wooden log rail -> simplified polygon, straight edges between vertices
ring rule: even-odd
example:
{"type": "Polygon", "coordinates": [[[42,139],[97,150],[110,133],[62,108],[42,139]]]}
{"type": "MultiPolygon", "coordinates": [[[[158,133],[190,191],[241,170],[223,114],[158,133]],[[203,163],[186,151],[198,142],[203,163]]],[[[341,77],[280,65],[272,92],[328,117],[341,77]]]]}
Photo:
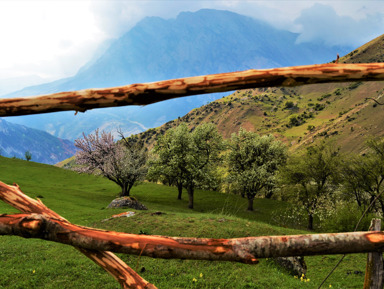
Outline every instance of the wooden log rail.
{"type": "Polygon", "coordinates": [[[375,252],[384,251],[384,233],[380,231],[297,235],[251,237],[227,239],[197,238],[137,235],[133,234],[101,230],[72,224],[66,221],[46,217],[39,214],[17,214],[13,215],[0,215],[0,235],[13,235],[28,238],[38,238],[69,245],[87,250],[104,251],[112,251],[116,253],[122,253],[146,256],[154,258],[223,261],[231,261],[249,264],[258,264],[258,258],[322,255],[375,252]]]}
{"type": "Polygon", "coordinates": [[[384,81],[384,63],[367,63],[365,64],[329,64],[313,65],[256,70],[217,74],[184,78],[147,83],[129,85],[111,88],[91,89],[42,95],[35,97],[0,99],[0,117],[63,111],[70,110],[84,112],[89,109],[131,105],[145,105],[173,98],[192,95],[227,91],[250,88],[280,86],[296,86],[308,84],[336,82],[361,81],[384,81]]]}

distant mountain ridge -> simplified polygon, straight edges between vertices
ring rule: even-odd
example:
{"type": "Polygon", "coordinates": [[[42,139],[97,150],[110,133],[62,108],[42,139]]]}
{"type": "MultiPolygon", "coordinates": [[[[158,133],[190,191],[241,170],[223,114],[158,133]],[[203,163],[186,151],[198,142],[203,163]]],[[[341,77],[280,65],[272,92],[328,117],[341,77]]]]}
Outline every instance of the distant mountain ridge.
{"type": "MultiPolygon", "coordinates": [[[[148,17],[140,22],[126,34],[112,44],[99,59],[81,69],[76,76],[50,83],[31,87],[8,95],[8,97],[27,96],[86,88],[107,87],[142,82],[240,70],[252,68],[262,68],[328,62],[334,60],[337,53],[348,52],[347,48],[337,47],[330,48],[309,44],[296,44],[297,34],[288,31],[278,30],[263,22],[228,11],[201,10],[197,12],[183,12],[175,19],[164,20],[158,17],[148,17]]],[[[207,96],[196,96],[172,100],[143,107],[126,107],[90,111],[76,116],[71,112],[11,118],[6,120],[42,129],[58,137],[72,139],[80,137],[82,132],[88,133],[99,127],[109,130],[120,126],[127,134],[141,132],[146,128],[158,126],[169,120],[185,114],[192,109],[222,96],[222,94],[207,96]]]]}
{"type": "MultiPolygon", "coordinates": [[[[352,49],[344,47],[329,47],[307,43],[296,44],[297,34],[277,29],[261,21],[231,12],[205,9],[195,12],[182,12],[174,19],[165,20],[158,17],[149,17],[144,19],[123,36],[111,44],[109,48],[97,59],[82,68],[75,76],[46,84],[30,87],[8,95],[7,97],[28,96],[87,88],[108,87],[182,77],[242,70],[253,68],[264,68],[329,62],[336,58],[337,53],[344,54],[352,49]]],[[[143,107],[130,107],[95,110],[74,116],[72,112],[6,118],[9,121],[41,129],[59,137],[73,140],[81,136],[82,132],[89,133],[98,127],[108,130],[120,127],[127,134],[143,132],[146,128],[155,127],[185,114],[192,109],[223,96],[223,93],[213,95],[195,96],[172,100],[143,107]]]]}
{"type": "Polygon", "coordinates": [[[0,118],[0,155],[7,157],[15,157],[23,159],[25,158],[25,152],[29,151],[32,155],[31,161],[49,164],[55,164],[74,155],[76,150],[74,144],[70,141],[57,138],[44,131],[29,128],[22,125],[14,124],[6,121],[0,118]]]}

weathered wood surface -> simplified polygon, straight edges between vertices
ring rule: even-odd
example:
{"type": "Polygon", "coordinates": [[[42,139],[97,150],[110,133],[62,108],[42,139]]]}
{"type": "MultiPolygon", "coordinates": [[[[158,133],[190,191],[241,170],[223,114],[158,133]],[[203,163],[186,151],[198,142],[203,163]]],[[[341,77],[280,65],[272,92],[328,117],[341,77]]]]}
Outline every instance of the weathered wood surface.
{"type": "MultiPolygon", "coordinates": [[[[24,214],[27,218],[22,222],[21,227],[25,229],[24,233],[24,237],[30,237],[30,233],[34,232],[34,229],[40,224],[40,220],[32,220],[29,222],[27,216],[39,216],[39,218],[44,219],[49,218],[63,224],[70,224],[67,220],[48,208],[39,200],[34,200],[23,193],[17,185],[10,186],[0,181],[0,199],[24,213],[30,213],[29,215],[24,214]]],[[[156,287],[142,278],[113,253],[106,251],[89,250],[85,248],[74,247],[77,249],[97,264],[103,268],[119,282],[122,288],[130,288],[155,289],[156,287]]],[[[49,232],[41,232],[42,235],[49,234],[49,232]]],[[[7,215],[0,215],[0,218],[5,216],[7,215]]],[[[5,225],[0,225],[3,229],[5,225]]]]}
{"type": "Polygon", "coordinates": [[[185,259],[227,261],[234,261],[249,264],[258,264],[257,258],[335,254],[358,253],[380,251],[384,250],[384,232],[361,232],[276,236],[247,237],[243,238],[223,239],[193,238],[140,235],[102,230],[75,225],[67,222],[37,214],[17,214],[15,215],[0,215],[0,235],[15,235],[27,238],[39,238],[70,245],[83,249],[140,255],[156,258],[175,259],[185,259]]]}
{"type": "MultiPolygon", "coordinates": [[[[384,286],[383,273],[384,275],[383,266],[383,252],[372,252],[368,253],[364,284],[364,289],[382,289],[384,286]]],[[[381,219],[373,219],[371,222],[370,231],[381,231],[381,219]]]]}
{"type": "Polygon", "coordinates": [[[384,63],[367,63],[365,64],[329,64],[313,65],[256,70],[252,70],[192,77],[161,81],[149,83],[135,84],[111,88],[89,89],[67,92],[63,92],[33,97],[5,99],[0,99],[0,117],[73,110],[83,112],[89,109],[131,105],[145,105],[173,98],[191,95],[219,92],[250,88],[281,86],[295,86],[318,83],[358,81],[384,81],[384,63]]]}

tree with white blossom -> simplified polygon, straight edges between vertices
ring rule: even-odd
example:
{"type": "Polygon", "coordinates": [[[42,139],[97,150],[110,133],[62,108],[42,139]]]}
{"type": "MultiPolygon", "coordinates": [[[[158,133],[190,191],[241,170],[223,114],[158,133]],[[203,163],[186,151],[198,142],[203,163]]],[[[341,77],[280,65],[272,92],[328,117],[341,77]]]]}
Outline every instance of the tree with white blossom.
{"type": "Polygon", "coordinates": [[[87,135],[83,134],[83,138],[75,139],[75,146],[79,149],[75,156],[77,165],[74,170],[83,173],[92,173],[101,175],[121,186],[121,192],[120,196],[129,196],[131,189],[136,182],[144,179],[147,172],[147,152],[142,143],[140,143],[133,138],[128,140],[124,138],[123,141],[115,142],[112,134],[104,131],[101,132],[97,129],[94,134],[87,135]]]}

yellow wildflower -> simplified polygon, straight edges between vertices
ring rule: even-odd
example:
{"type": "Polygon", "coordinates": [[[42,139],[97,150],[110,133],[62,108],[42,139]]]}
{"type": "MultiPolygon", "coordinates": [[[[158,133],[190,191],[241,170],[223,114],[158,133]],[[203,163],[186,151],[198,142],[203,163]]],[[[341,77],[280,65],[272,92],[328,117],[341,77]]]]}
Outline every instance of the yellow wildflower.
{"type": "Polygon", "coordinates": [[[203,277],[203,273],[200,273],[199,277],[200,276],[201,279],[203,277]]]}
{"type": "Polygon", "coordinates": [[[195,278],[192,279],[193,282],[197,282],[197,279],[195,278]]]}

